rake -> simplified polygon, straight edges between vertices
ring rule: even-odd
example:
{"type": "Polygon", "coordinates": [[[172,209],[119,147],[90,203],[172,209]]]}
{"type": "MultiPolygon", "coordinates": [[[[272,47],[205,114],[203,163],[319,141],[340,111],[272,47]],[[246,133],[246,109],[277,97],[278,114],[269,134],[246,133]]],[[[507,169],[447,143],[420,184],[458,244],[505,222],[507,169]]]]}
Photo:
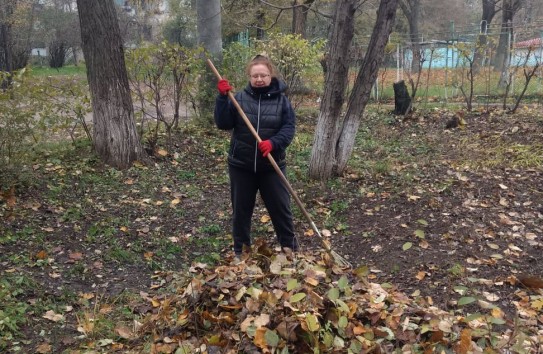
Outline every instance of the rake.
{"type": "MultiPolygon", "coordinates": [[[[338,265],[342,267],[352,267],[349,261],[331,249],[329,242],[325,240],[318,228],[305,208],[302,202],[293,188],[280,169],[272,155],[268,153],[267,157],[274,169],[280,177],[282,181],[309,223],[313,231],[317,235],[326,251],[336,263],[338,265]]],[[[230,90],[227,95],[234,105],[250,131],[259,144],[262,140],[239,104],[235,98],[233,93],[230,90]]],[[[220,74],[210,59],[207,59],[207,63],[219,81],[222,79],[220,74]]]]}

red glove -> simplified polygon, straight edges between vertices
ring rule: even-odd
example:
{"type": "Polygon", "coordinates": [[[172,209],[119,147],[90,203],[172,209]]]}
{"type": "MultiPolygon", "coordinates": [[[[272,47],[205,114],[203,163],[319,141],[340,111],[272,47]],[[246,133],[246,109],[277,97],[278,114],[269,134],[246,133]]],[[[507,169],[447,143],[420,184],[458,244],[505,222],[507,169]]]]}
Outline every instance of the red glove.
{"type": "Polygon", "coordinates": [[[261,141],[258,145],[259,150],[260,150],[263,155],[263,157],[267,157],[267,156],[273,149],[273,143],[269,140],[264,140],[266,141],[261,141]]]}
{"type": "Polygon", "coordinates": [[[229,91],[231,91],[233,88],[226,79],[222,79],[218,81],[217,87],[221,95],[227,95],[229,91]]]}

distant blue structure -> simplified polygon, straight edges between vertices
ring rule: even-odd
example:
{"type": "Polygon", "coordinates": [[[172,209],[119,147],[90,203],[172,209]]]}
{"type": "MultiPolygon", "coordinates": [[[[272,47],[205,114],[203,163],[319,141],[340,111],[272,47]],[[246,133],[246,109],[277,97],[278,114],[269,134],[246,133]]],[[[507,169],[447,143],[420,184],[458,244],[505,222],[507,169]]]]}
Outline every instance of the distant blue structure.
{"type": "MultiPolygon", "coordinates": [[[[424,43],[420,45],[423,47],[423,55],[424,61],[422,65],[423,68],[448,68],[469,66],[469,64],[460,52],[455,46],[441,42],[434,43],[424,43]]],[[[541,37],[526,41],[515,43],[511,59],[511,66],[523,66],[527,58],[526,66],[534,66],[538,63],[543,64],[543,45],[541,37]]],[[[412,60],[412,52],[407,48],[404,53],[405,66],[408,67],[412,60]]],[[[473,49],[470,56],[473,59],[473,49]]]]}

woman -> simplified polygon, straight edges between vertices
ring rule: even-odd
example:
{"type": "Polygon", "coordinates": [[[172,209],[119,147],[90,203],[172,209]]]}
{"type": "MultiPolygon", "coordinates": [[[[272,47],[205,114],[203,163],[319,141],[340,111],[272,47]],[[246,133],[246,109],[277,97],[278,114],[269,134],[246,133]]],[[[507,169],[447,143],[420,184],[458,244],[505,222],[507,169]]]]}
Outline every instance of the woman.
{"type": "Polygon", "coordinates": [[[293,139],[295,131],[295,114],[289,100],[284,94],[287,85],[277,77],[275,68],[269,59],[264,56],[258,55],[248,63],[246,70],[250,82],[244,90],[235,94],[236,99],[262,140],[259,144],[228,97],[228,93],[232,88],[227,80],[220,80],[217,86],[220,94],[216,100],[214,116],[217,127],[224,130],[232,130],[228,161],[233,213],[233,232],[234,250],[236,257],[240,257],[244,248],[249,249],[251,244],[250,232],[257,191],[259,191],[272,221],[280,246],[296,251],[298,247],[295,239],[289,192],[266,156],[271,154],[284,174],[286,149],[293,139]]]}

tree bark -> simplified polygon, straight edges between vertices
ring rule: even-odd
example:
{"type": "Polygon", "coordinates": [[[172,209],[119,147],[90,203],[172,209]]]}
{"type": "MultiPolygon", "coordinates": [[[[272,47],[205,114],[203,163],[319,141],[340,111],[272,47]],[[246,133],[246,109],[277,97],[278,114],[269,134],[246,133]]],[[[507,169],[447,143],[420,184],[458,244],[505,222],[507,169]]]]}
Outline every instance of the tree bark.
{"type": "Polygon", "coordinates": [[[420,33],[419,29],[421,13],[421,7],[420,0],[399,0],[399,5],[406,18],[408,22],[412,54],[411,71],[413,73],[418,73],[421,69],[421,58],[420,33]]]}
{"type": "Polygon", "coordinates": [[[473,65],[474,74],[477,74],[483,64],[484,54],[487,44],[487,32],[490,25],[494,17],[497,12],[496,7],[496,3],[500,0],[482,0],[482,15],[480,27],[480,33],[477,38],[474,55],[474,67],[473,65]]]}
{"type": "Polygon", "coordinates": [[[83,53],[85,58],[93,111],[94,137],[95,150],[104,163],[119,169],[128,169],[135,161],[143,159],[144,153],[136,128],[133,109],[124,57],[124,51],[116,12],[113,0],[93,1],[77,0],[78,10],[80,21],[83,53]]]}
{"type": "Polygon", "coordinates": [[[508,66],[511,46],[513,41],[513,22],[514,16],[521,6],[524,0],[502,0],[502,21],[498,47],[496,53],[494,64],[496,70],[502,73],[502,78],[499,85],[503,84],[502,80],[504,72],[508,66]]]}
{"type": "Polygon", "coordinates": [[[197,18],[198,42],[203,45],[205,49],[217,59],[218,59],[222,52],[222,40],[221,17],[221,13],[220,0],[197,0],[197,18]]]}
{"type": "Polygon", "coordinates": [[[351,156],[362,115],[371,95],[371,90],[375,82],[379,72],[379,68],[383,62],[385,47],[388,41],[389,36],[393,28],[398,4],[398,0],[381,0],[371,38],[364,60],[363,64],[359,71],[350,96],[345,119],[339,139],[335,171],[336,175],[341,175],[344,171],[351,156]]]}
{"type": "MultiPolygon", "coordinates": [[[[0,10],[0,71],[12,73],[13,69],[13,43],[11,33],[12,27],[10,21],[10,17],[13,13],[14,7],[17,4],[7,2],[6,4],[1,5],[0,10]]],[[[0,89],[7,89],[11,84],[11,77],[9,77],[1,82],[0,83],[0,89]]]]}
{"type": "Polygon", "coordinates": [[[293,0],[293,10],[292,29],[292,33],[301,35],[302,38],[306,38],[306,28],[308,13],[310,8],[315,0],[293,0]]]}
{"type": "Polygon", "coordinates": [[[342,107],[345,100],[344,96],[348,82],[349,58],[349,50],[354,33],[354,17],[357,4],[357,0],[337,0],[332,29],[329,40],[328,52],[325,57],[326,62],[325,87],[315,133],[309,167],[309,174],[312,179],[325,180],[331,177],[335,165],[336,151],[339,133],[342,122],[342,107]]]}
{"type": "MultiPolygon", "coordinates": [[[[219,65],[222,61],[222,39],[221,16],[221,11],[220,0],[199,0],[196,3],[197,17],[198,42],[207,52],[211,59],[219,65]]],[[[200,91],[198,97],[200,111],[203,123],[208,124],[212,124],[213,119],[212,114],[213,113],[216,79],[211,71],[207,71],[200,79],[199,84],[200,91]]]]}

